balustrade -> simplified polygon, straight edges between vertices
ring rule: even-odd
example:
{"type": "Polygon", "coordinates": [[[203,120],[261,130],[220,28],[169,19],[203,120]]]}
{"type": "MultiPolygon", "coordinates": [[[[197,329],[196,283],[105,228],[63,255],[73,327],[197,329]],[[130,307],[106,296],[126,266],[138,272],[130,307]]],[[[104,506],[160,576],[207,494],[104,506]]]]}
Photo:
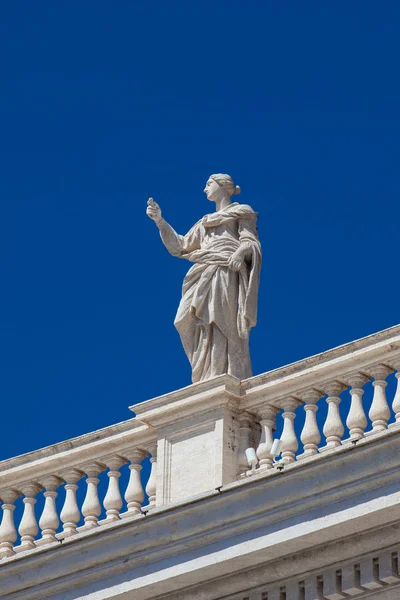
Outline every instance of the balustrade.
{"type": "MultiPolygon", "coordinates": [[[[142,462],[149,452],[143,448],[128,450],[125,456],[115,455],[62,470],[42,477],[38,480],[19,484],[17,488],[4,489],[0,491],[0,498],[2,502],[2,518],[0,528],[0,559],[49,543],[59,543],[63,538],[78,535],[82,532],[119,519],[123,501],[119,487],[120,467],[130,460],[130,477],[125,493],[127,509],[121,516],[126,517],[133,516],[140,513],[145,496],[141,478],[142,462]],[[99,480],[98,475],[108,469],[108,488],[102,503],[100,499],[98,487],[99,480]],[[23,513],[17,530],[14,520],[15,503],[22,495],[23,513]],[[77,497],[78,484],[87,474],[85,499],[80,507],[77,497]],[[58,490],[64,484],[65,495],[61,513],[57,511],[56,501],[58,490]],[[35,509],[38,495],[42,492],[45,500],[41,516],[38,521],[35,509]],[[106,518],[99,521],[103,508],[106,512],[106,518]],[[78,526],[83,516],[85,524],[78,526]],[[59,532],[60,520],[64,527],[59,532]],[[16,545],[19,534],[21,542],[16,545]]],[[[148,492],[151,506],[155,505],[156,493],[156,482],[154,473],[156,452],[153,447],[153,478],[149,477],[148,492]]]]}
{"type": "Polygon", "coordinates": [[[287,465],[349,443],[357,443],[360,439],[385,430],[400,421],[400,358],[396,357],[387,363],[378,363],[366,367],[361,371],[344,372],[337,378],[318,381],[318,387],[309,387],[282,398],[272,398],[255,407],[253,413],[245,412],[239,416],[239,433],[238,476],[249,475],[278,465],[282,468],[287,465]],[[256,419],[256,412],[262,429],[261,439],[257,448],[258,469],[250,471],[245,456],[246,445],[250,440],[251,418],[256,419]],[[279,461],[273,459],[270,453],[276,427],[276,418],[282,425],[281,443],[282,456],[279,461]],[[394,396],[391,409],[386,395],[387,377],[396,369],[397,388],[394,396]],[[368,412],[363,403],[364,387],[368,382],[372,382],[373,396],[368,412]],[[327,413],[325,421],[317,413],[319,404],[326,395],[327,413]],[[341,413],[345,416],[347,411],[347,416],[345,420],[349,435],[347,436],[341,413]],[[278,410],[277,405],[283,409],[281,413],[277,415],[278,410]],[[325,444],[321,445],[322,433],[325,439],[325,444]],[[300,441],[304,450],[299,452],[300,441]],[[340,411],[340,405],[343,401],[344,409],[340,411]]]}
{"type": "MultiPolygon", "coordinates": [[[[398,429],[400,421],[400,339],[395,344],[388,342],[377,349],[374,360],[365,360],[357,366],[352,345],[347,356],[338,361],[336,353],[330,364],[324,355],[319,362],[314,358],[261,377],[258,391],[253,379],[243,382],[240,394],[235,383],[234,393],[229,390],[229,445],[225,433],[222,412],[218,413],[220,437],[216,448],[223,453],[216,462],[219,477],[226,482],[252,475],[274,473],[274,467],[287,470],[296,468],[298,461],[321,460],[362,440],[363,444],[398,429]],[[276,431],[281,431],[281,459],[270,453],[276,431]],[[397,388],[393,394],[386,380],[396,370],[397,388]],[[253,468],[249,470],[246,453],[251,458],[253,468]],[[365,385],[368,393],[363,397],[365,385]]],[[[152,420],[162,404],[157,398],[155,408],[150,408],[150,420],[115,426],[110,434],[88,434],[91,439],[64,445],[58,462],[53,452],[38,451],[31,480],[30,464],[21,457],[11,460],[12,467],[0,469],[0,498],[2,502],[0,533],[0,558],[12,557],[15,553],[30,551],[45,544],[59,544],[64,538],[85,533],[89,535],[104,524],[117,524],[122,519],[131,518],[154,507],[159,492],[159,506],[168,502],[166,489],[171,479],[171,473],[185,473],[169,464],[177,459],[172,451],[174,439],[170,440],[163,427],[172,423],[178,413],[168,408],[160,420],[162,436],[158,439],[157,422],[152,420]],[[142,462],[149,455],[150,471],[146,468],[147,482],[143,480],[142,462]],[[162,469],[171,470],[166,473],[157,470],[157,444],[159,444],[162,469]],[[121,477],[121,468],[129,462],[129,482],[121,477]],[[139,434],[133,445],[130,438],[139,434]],[[144,507],[146,495],[149,503],[144,507]],[[43,505],[41,515],[37,509],[43,505]]],[[[335,593],[335,578],[331,573],[323,585],[335,593]]],[[[208,404],[212,401],[212,382],[203,395],[208,404]]],[[[177,397],[177,402],[182,402],[184,390],[177,397]]],[[[208,439],[212,440],[211,433],[207,430],[208,439]]],[[[128,476],[128,469],[122,471],[128,476]]]]}

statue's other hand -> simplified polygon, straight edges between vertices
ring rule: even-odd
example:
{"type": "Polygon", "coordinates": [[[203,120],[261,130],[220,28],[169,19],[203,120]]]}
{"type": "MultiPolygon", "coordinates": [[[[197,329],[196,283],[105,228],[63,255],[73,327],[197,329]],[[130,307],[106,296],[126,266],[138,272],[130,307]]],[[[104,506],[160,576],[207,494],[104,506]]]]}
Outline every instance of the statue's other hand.
{"type": "Polygon", "coordinates": [[[146,212],[147,216],[156,222],[158,222],[161,220],[162,216],[161,210],[159,206],[154,200],[153,198],[149,198],[148,202],[147,203],[147,208],[146,212]]]}
{"type": "Polygon", "coordinates": [[[236,272],[240,271],[244,263],[244,261],[243,257],[239,255],[233,254],[230,258],[228,262],[228,268],[233,271],[236,272]]]}

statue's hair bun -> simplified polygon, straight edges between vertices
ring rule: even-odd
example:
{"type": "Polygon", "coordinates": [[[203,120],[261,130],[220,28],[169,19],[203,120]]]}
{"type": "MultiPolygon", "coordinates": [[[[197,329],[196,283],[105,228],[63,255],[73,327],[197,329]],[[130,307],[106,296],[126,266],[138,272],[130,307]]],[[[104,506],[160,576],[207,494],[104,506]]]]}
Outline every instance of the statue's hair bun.
{"type": "Polygon", "coordinates": [[[236,185],[237,186],[234,186],[233,194],[236,195],[240,194],[241,190],[240,186],[236,185]]]}

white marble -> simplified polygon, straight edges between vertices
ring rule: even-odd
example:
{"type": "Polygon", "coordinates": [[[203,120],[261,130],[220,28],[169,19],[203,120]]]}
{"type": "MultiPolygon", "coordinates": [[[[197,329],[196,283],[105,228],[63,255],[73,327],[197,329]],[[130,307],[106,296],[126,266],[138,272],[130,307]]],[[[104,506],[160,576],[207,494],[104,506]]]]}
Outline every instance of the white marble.
{"type": "Polygon", "coordinates": [[[192,381],[197,382],[227,373],[241,380],[251,376],[251,365],[249,351],[249,334],[257,319],[257,301],[261,260],[261,251],[257,230],[257,213],[248,205],[231,201],[231,196],[240,192],[239,186],[234,186],[231,176],[222,174],[210,175],[204,190],[209,201],[216,202],[216,211],[205,216],[194,225],[186,235],[178,235],[162,216],[160,207],[151,197],[148,202],[147,214],[159,228],[162,241],[172,255],[186,259],[194,263],[184,279],[182,298],[174,321],[192,368],[192,381]]]}
{"type": "Polygon", "coordinates": [[[286,595],[287,600],[314,600],[313,593],[329,600],[374,593],[379,600],[391,600],[400,582],[398,567],[400,496],[398,484],[400,464],[399,398],[390,385],[386,394],[386,378],[400,367],[400,326],[242,382],[228,373],[132,406],[136,418],[0,463],[0,496],[3,516],[0,531],[0,586],[3,600],[101,600],[200,599],[263,600],[286,595]],[[374,378],[374,400],[369,412],[363,407],[362,387],[374,378]],[[282,430],[282,459],[278,464],[270,449],[276,436],[282,430]],[[108,469],[109,491],[97,490],[98,475],[108,469]],[[325,397],[328,407],[325,424],[314,418],[317,406],[323,406],[325,397]],[[152,468],[147,480],[142,477],[141,462],[150,454],[152,468]],[[258,463],[248,468],[246,449],[257,449],[258,463]],[[120,468],[130,462],[129,482],[119,478],[120,468]],[[350,428],[350,438],[344,431],[338,399],[350,428]],[[150,502],[143,507],[145,487],[150,502]],[[108,517],[98,520],[104,509],[108,517]]]}
{"type": "Polygon", "coordinates": [[[400,505],[397,474],[400,463],[400,426],[395,431],[381,431],[355,448],[351,446],[332,449],[321,458],[315,456],[296,465],[288,465],[282,475],[265,469],[257,477],[240,480],[192,499],[154,509],[146,515],[137,515],[87,530],[76,536],[66,537],[61,545],[34,549],[3,560],[0,564],[0,583],[3,599],[34,600],[129,600],[148,600],[160,597],[176,600],[235,598],[238,593],[243,600],[250,594],[265,593],[280,588],[302,600],[301,589],[305,581],[310,592],[314,576],[327,594],[385,589],[399,581],[398,565],[392,558],[400,543],[397,519],[400,505]],[[353,567],[361,564],[361,584],[353,567]],[[332,570],[342,574],[341,582],[333,577],[332,570]]]}

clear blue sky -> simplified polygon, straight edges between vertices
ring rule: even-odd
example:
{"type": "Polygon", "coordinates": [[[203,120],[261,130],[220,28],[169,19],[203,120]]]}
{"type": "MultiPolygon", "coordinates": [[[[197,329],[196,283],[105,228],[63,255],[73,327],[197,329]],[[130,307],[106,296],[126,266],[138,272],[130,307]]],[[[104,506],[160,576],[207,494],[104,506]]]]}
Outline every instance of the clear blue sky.
{"type": "Polygon", "coordinates": [[[298,360],[400,322],[398,262],[400,236],[399,103],[400,4],[396,1],[227,2],[95,1],[21,1],[3,3],[0,19],[0,170],[1,217],[0,222],[0,383],[2,435],[1,459],[130,418],[129,405],[190,384],[190,368],[173,325],[183,277],[190,264],[168,255],[144,209],[150,194],[160,203],[165,216],[181,234],[210,209],[202,190],[210,172],[229,172],[243,189],[240,199],[259,212],[259,230],[264,252],[258,326],[252,331],[251,348],[255,374],[298,360]]]}

